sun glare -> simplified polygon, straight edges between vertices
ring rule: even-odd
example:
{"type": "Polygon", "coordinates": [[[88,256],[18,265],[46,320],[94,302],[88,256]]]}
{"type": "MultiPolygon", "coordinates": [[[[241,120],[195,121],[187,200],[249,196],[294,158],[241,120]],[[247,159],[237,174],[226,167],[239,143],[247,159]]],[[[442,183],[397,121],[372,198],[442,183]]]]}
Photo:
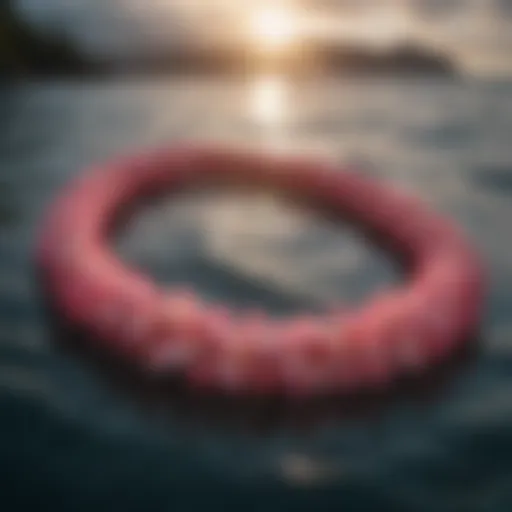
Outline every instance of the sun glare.
{"type": "Polygon", "coordinates": [[[296,28],[292,13],[282,7],[273,7],[269,6],[260,9],[253,14],[250,24],[250,34],[254,43],[261,49],[268,51],[280,51],[285,49],[293,43],[296,37],[296,28]]]}
{"type": "Polygon", "coordinates": [[[273,126],[277,125],[283,120],[285,108],[285,100],[286,92],[284,82],[276,77],[270,76],[264,76],[254,83],[251,93],[251,114],[255,121],[264,126],[273,126]]]}

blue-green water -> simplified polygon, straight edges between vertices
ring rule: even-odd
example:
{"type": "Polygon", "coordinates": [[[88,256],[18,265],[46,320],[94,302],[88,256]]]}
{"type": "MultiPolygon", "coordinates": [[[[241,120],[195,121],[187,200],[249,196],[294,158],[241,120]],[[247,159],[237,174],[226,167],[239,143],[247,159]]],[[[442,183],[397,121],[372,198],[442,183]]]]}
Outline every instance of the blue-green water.
{"type": "MultiPolygon", "coordinates": [[[[19,511],[37,507],[49,510],[216,510],[493,511],[509,511],[512,504],[512,279],[510,228],[512,213],[512,84],[412,81],[284,83],[272,78],[247,83],[187,80],[28,84],[0,90],[0,494],[2,510],[19,511]],[[447,371],[439,388],[427,396],[417,393],[387,401],[379,409],[344,415],[347,404],[335,401],[283,408],[280,404],[235,404],[144,390],[141,385],[121,386],[78,355],[64,353],[46,313],[33,266],[33,246],[43,213],[62,185],[85,166],[120,153],[184,140],[215,140],[312,153],[358,164],[362,171],[400,182],[464,225],[487,262],[490,285],[486,316],[476,356],[447,371]]],[[[239,305],[259,304],[276,313],[313,308],[335,299],[358,300],[395,278],[392,262],[352,234],[265,196],[240,196],[216,194],[164,202],[134,219],[120,245],[123,255],[164,282],[189,281],[204,295],[239,305]]]]}

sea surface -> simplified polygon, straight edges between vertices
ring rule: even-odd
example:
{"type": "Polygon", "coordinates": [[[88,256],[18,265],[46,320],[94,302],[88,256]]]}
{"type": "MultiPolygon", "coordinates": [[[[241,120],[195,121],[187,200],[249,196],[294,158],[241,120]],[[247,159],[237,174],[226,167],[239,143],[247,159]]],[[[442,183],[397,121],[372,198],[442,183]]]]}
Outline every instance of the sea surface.
{"type": "MultiPolygon", "coordinates": [[[[103,81],[50,81],[5,87],[0,90],[0,510],[16,512],[27,510],[88,511],[323,511],[509,512],[512,508],[512,257],[512,83],[464,80],[363,80],[335,79],[288,81],[275,76],[243,80],[195,79],[123,79],[103,81]],[[333,160],[415,192],[434,207],[460,222],[482,255],[488,271],[489,287],[484,323],[470,354],[389,396],[349,404],[341,399],[295,403],[232,401],[151,387],[71,349],[75,336],[58,329],[34,265],[34,245],[46,210],[65,184],[89,166],[118,155],[193,140],[312,155],[333,160]]],[[[338,226],[268,194],[220,192],[171,197],[143,210],[129,222],[116,244],[122,258],[153,275],[163,285],[189,285],[209,299],[238,307],[262,307],[278,315],[323,308],[335,301],[358,302],[401,278],[392,260],[344,224],[338,226]]]]}

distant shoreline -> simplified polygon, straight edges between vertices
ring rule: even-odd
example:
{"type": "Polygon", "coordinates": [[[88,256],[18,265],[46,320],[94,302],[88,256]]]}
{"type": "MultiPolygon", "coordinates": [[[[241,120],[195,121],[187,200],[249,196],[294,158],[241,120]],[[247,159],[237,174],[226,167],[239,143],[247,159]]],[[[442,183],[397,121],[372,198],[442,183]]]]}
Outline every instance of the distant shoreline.
{"type": "Polygon", "coordinates": [[[380,76],[420,76],[453,77],[459,74],[455,62],[448,56],[410,42],[385,51],[374,50],[361,46],[336,45],[316,42],[303,43],[287,56],[259,56],[244,48],[232,46],[216,47],[212,46],[177,48],[166,48],[141,58],[113,59],[88,56],[66,37],[58,34],[49,35],[40,33],[24,21],[14,7],[14,2],[5,0],[4,5],[0,9],[0,78],[17,79],[52,77],[168,76],[247,76],[271,73],[293,76],[313,76],[334,75],[371,77],[380,76]]]}
{"type": "Polygon", "coordinates": [[[18,78],[51,77],[69,77],[152,76],[248,76],[274,73],[287,76],[361,76],[365,77],[398,76],[452,77],[460,75],[455,65],[450,59],[440,56],[433,56],[415,47],[407,47],[383,54],[375,53],[362,48],[316,49],[315,51],[276,61],[254,59],[240,52],[229,51],[209,52],[163,52],[145,59],[131,60],[108,60],[79,58],[75,61],[69,58],[62,64],[58,60],[47,62],[37,62],[22,67],[20,71],[12,70],[6,74],[18,78]]]}

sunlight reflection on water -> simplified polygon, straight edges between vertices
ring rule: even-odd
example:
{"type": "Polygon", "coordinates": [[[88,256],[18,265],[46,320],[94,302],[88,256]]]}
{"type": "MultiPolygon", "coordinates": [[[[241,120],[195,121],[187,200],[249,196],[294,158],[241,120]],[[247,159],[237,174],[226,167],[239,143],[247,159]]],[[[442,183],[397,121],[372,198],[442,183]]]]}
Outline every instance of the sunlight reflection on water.
{"type": "Polygon", "coordinates": [[[290,108],[288,84],[284,78],[272,75],[266,75],[255,79],[250,85],[248,100],[248,110],[249,116],[259,129],[262,141],[266,146],[275,150],[285,149],[289,140],[286,125],[290,108]]]}
{"type": "Polygon", "coordinates": [[[287,105],[286,104],[286,85],[283,79],[276,76],[265,76],[255,80],[252,84],[250,102],[250,111],[254,119],[260,124],[269,127],[274,127],[282,122],[285,118],[287,105]]]}

